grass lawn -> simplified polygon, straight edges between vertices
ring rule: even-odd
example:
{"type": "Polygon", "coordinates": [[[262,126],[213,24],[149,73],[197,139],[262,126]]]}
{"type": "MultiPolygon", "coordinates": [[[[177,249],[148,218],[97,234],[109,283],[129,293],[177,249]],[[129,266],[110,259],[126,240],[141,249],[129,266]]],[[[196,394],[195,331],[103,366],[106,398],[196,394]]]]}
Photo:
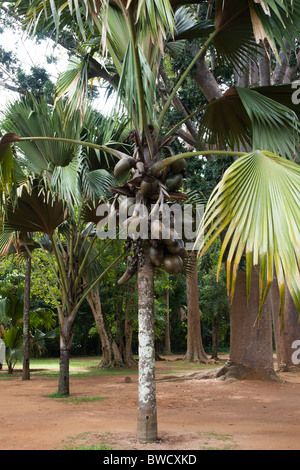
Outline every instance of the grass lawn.
{"type": "MultiPolygon", "coordinates": [[[[74,357],[70,359],[70,377],[74,378],[78,377],[81,378],[86,376],[101,375],[134,375],[138,374],[137,368],[113,368],[105,369],[98,367],[101,359],[100,357],[74,357]]],[[[196,370],[216,367],[220,367],[220,364],[216,365],[212,364],[203,364],[186,362],[182,359],[176,360],[172,360],[172,356],[168,356],[166,361],[157,361],[157,374],[165,373],[182,373],[196,370]]],[[[35,358],[30,361],[31,374],[37,376],[43,376],[57,378],[59,374],[59,358],[35,358]]],[[[0,380],[7,380],[22,374],[22,364],[17,363],[12,376],[7,374],[7,368],[5,364],[0,372],[0,380]]]]}

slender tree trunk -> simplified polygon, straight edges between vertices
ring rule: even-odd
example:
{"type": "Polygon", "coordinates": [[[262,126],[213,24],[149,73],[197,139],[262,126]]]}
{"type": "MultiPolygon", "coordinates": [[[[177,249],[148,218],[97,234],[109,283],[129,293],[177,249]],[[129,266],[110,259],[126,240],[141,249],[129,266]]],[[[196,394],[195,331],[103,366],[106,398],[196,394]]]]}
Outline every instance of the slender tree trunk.
{"type": "Polygon", "coordinates": [[[269,294],[266,299],[263,308],[260,322],[258,323],[257,319],[259,307],[259,277],[257,267],[253,267],[252,272],[251,286],[249,304],[247,300],[246,287],[246,274],[243,270],[238,270],[235,292],[230,308],[231,331],[230,348],[230,357],[228,363],[218,372],[218,376],[224,376],[224,378],[268,380],[274,380],[278,379],[274,370],[273,357],[272,332],[271,305],[269,294]]]}
{"type": "Polygon", "coordinates": [[[191,261],[192,271],[187,277],[187,324],[188,328],[187,335],[187,351],[185,356],[185,360],[190,361],[207,362],[207,357],[203,347],[202,341],[200,319],[198,284],[197,255],[195,251],[192,251],[189,256],[191,261]]]}
{"type": "Polygon", "coordinates": [[[242,66],[240,67],[239,68],[237,79],[237,85],[240,87],[244,88],[248,88],[249,87],[250,77],[250,59],[244,59],[243,62],[242,66]]]}
{"type": "Polygon", "coordinates": [[[279,57],[280,60],[277,62],[272,78],[273,83],[277,85],[280,84],[284,83],[286,74],[289,67],[289,63],[291,52],[291,47],[287,40],[283,38],[283,42],[286,49],[286,51],[280,50],[279,57]]]}
{"type": "Polygon", "coordinates": [[[258,59],[259,69],[259,78],[260,86],[269,86],[271,83],[271,76],[270,59],[265,48],[262,47],[260,50],[261,54],[260,54],[258,59]]]}
{"type": "Polygon", "coordinates": [[[165,338],[164,353],[167,354],[171,354],[171,350],[170,333],[170,310],[169,306],[170,294],[169,288],[167,288],[166,293],[166,303],[165,322],[165,338]]]}
{"type": "Polygon", "coordinates": [[[61,325],[60,346],[60,368],[58,389],[58,393],[64,396],[68,396],[70,392],[69,373],[69,367],[70,351],[72,346],[73,332],[73,320],[70,315],[65,317],[61,325]]]}
{"type": "Polygon", "coordinates": [[[293,343],[300,340],[300,329],[298,312],[293,300],[287,288],[286,287],[284,316],[281,326],[281,305],[278,285],[276,280],[274,280],[271,290],[271,300],[276,351],[278,369],[281,371],[288,371],[299,367],[300,366],[293,363],[293,343]]]}
{"type": "Polygon", "coordinates": [[[125,318],[125,326],[124,337],[125,341],[124,350],[124,364],[129,367],[136,366],[136,362],[133,356],[132,349],[132,338],[134,326],[134,324],[133,320],[129,318],[125,318]]]}
{"type": "Polygon", "coordinates": [[[124,354],[123,359],[126,366],[131,367],[137,365],[137,361],[134,359],[132,351],[132,339],[134,327],[134,322],[133,318],[136,314],[137,298],[135,294],[137,291],[137,283],[135,283],[130,289],[126,298],[126,305],[124,325],[124,354]]]}
{"type": "Polygon", "coordinates": [[[30,318],[30,294],[31,272],[31,257],[27,255],[26,264],[25,276],[24,295],[24,304],[23,327],[23,369],[22,380],[30,380],[30,332],[29,328],[30,318]]]}
{"type": "Polygon", "coordinates": [[[155,355],[154,332],[154,276],[153,267],[147,252],[148,246],[144,251],[144,265],[138,267],[138,291],[139,295],[138,302],[139,334],[139,386],[137,438],[140,443],[149,443],[157,440],[157,420],[156,397],[155,370],[155,355]]]}
{"type": "Polygon", "coordinates": [[[119,349],[105,323],[104,315],[103,315],[100,296],[99,289],[97,289],[88,294],[87,300],[89,304],[92,311],[93,315],[100,338],[102,351],[102,359],[99,365],[106,368],[111,367],[122,366],[123,362],[119,349]]]}
{"type": "Polygon", "coordinates": [[[218,359],[218,352],[219,336],[220,326],[221,316],[219,313],[216,317],[212,314],[212,354],[211,359],[218,359]]]}

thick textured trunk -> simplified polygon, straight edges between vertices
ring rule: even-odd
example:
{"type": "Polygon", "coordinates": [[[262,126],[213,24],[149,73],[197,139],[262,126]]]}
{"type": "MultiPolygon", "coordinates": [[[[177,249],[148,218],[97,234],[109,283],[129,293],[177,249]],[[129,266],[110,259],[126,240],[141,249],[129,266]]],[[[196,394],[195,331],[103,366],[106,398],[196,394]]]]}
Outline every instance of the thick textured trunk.
{"type": "Polygon", "coordinates": [[[269,86],[271,83],[271,77],[270,60],[268,55],[265,49],[261,48],[260,52],[261,52],[258,59],[259,69],[259,82],[260,86],[269,86]]]}
{"type": "Polygon", "coordinates": [[[285,81],[286,74],[289,69],[289,64],[291,53],[291,47],[289,43],[288,43],[286,39],[283,39],[284,45],[286,49],[286,51],[280,50],[279,57],[280,60],[277,62],[273,75],[273,82],[276,86],[277,85],[284,83],[289,83],[289,81],[285,81]]]}
{"type": "Polygon", "coordinates": [[[251,286],[249,304],[247,300],[246,287],[246,274],[243,270],[238,270],[235,292],[230,308],[231,331],[230,348],[230,359],[219,375],[225,374],[225,378],[250,379],[276,379],[273,362],[272,333],[272,324],[270,295],[266,298],[263,308],[260,322],[258,323],[257,319],[259,307],[259,277],[257,267],[253,267],[252,272],[251,286]]]}
{"type": "Polygon", "coordinates": [[[58,393],[64,396],[68,396],[70,392],[69,373],[69,364],[70,352],[72,344],[73,334],[73,322],[70,317],[66,317],[63,322],[61,326],[60,347],[60,369],[59,376],[58,393]]]}
{"type": "Polygon", "coordinates": [[[31,259],[28,255],[26,262],[25,278],[24,295],[24,304],[23,327],[23,367],[22,380],[30,380],[30,333],[29,329],[30,317],[30,294],[31,272],[31,259]]]}
{"type": "Polygon", "coordinates": [[[200,319],[198,284],[197,255],[195,251],[192,251],[189,256],[191,263],[191,272],[187,277],[187,324],[188,328],[187,335],[187,351],[185,357],[186,360],[190,361],[207,362],[207,357],[204,351],[202,341],[200,319]]]}
{"type": "Polygon", "coordinates": [[[138,291],[139,295],[138,302],[139,334],[139,386],[138,409],[138,415],[137,438],[140,443],[149,443],[157,440],[157,421],[156,398],[155,369],[155,355],[154,332],[154,277],[153,266],[145,249],[144,265],[138,267],[138,291]]]}
{"type": "Polygon", "coordinates": [[[286,287],[284,316],[281,326],[281,305],[278,285],[276,280],[274,280],[271,290],[271,300],[273,320],[274,331],[278,369],[281,371],[288,371],[300,366],[295,362],[293,354],[295,351],[295,346],[293,343],[300,340],[300,333],[299,316],[294,302],[287,288],[286,287]]]}
{"type": "MultiPolygon", "coordinates": [[[[207,64],[204,55],[197,63],[195,69],[192,73],[192,76],[195,81],[201,88],[207,100],[211,101],[216,98],[220,98],[222,96],[222,92],[214,76],[209,68],[207,64]]],[[[192,45],[192,53],[196,54],[197,50],[192,45]]]]}

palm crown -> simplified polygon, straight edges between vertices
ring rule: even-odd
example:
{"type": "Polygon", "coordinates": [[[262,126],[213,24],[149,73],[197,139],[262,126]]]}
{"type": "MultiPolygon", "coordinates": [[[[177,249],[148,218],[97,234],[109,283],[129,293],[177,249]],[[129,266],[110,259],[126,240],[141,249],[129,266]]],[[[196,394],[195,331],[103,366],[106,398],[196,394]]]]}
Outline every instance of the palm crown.
{"type": "MultiPolygon", "coordinates": [[[[235,1],[217,0],[215,4],[214,21],[200,21],[183,6],[189,2],[182,1],[141,0],[137,1],[105,0],[101,1],[57,2],[32,0],[29,5],[21,0],[18,4],[19,12],[23,14],[29,28],[37,27],[46,30],[55,25],[57,33],[73,18],[77,23],[85,45],[81,48],[87,50],[91,59],[77,64],[76,73],[64,74],[58,85],[58,97],[63,96],[67,90],[71,99],[71,114],[76,113],[82,100],[78,98],[78,91],[83,92],[87,84],[88,71],[100,52],[103,57],[109,57],[112,65],[109,77],[118,93],[120,103],[125,106],[135,131],[135,158],[145,164],[147,176],[155,180],[163,168],[167,168],[177,160],[209,151],[207,150],[174,156],[161,160],[161,151],[167,139],[162,133],[164,118],[173,98],[198,58],[204,53],[212,42],[220,59],[232,63],[234,67],[241,67],[246,57],[256,54],[264,41],[268,41],[274,53],[278,54],[278,49],[299,36],[300,1],[255,1],[251,0],[235,1]],[[166,46],[188,37],[203,37],[204,44],[175,86],[168,100],[158,116],[155,90],[158,68],[166,46]]],[[[290,246],[276,222],[280,219],[282,228],[283,214],[279,212],[285,206],[278,204],[278,197],[287,198],[293,206],[299,195],[299,167],[294,163],[282,159],[294,155],[298,139],[297,116],[291,102],[291,90],[285,85],[277,95],[272,94],[271,87],[249,90],[237,88],[227,91],[224,96],[204,106],[203,120],[200,124],[198,143],[204,135],[208,144],[219,145],[223,151],[228,152],[239,144],[250,145],[256,151],[235,163],[210,199],[203,227],[210,228],[208,233],[214,238],[230,223],[222,254],[228,242],[230,247],[229,263],[235,257],[234,280],[241,253],[246,249],[250,277],[250,259],[260,264],[262,287],[266,278],[266,286],[261,288],[261,302],[264,299],[272,278],[274,260],[283,300],[285,281],[294,299],[299,308],[299,251],[293,242],[298,236],[297,207],[286,220],[290,246]],[[242,228],[237,222],[232,211],[238,214],[243,213],[246,222],[242,228]],[[254,223],[255,204],[260,203],[262,196],[264,201],[254,223]],[[243,187],[243,191],[234,196],[230,188],[243,187]],[[224,111],[229,118],[225,120],[218,118],[224,111]],[[248,199],[251,190],[256,198],[248,199]],[[279,160],[273,153],[282,155],[279,160]]],[[[176,134],[177,126],[167,132],[168,139],[176,134]]],[[[165,179],[158,179],[160,188],[166,191],[165,179]]],[[[231,286],[234,292],[234,281],[231,286]]]]}

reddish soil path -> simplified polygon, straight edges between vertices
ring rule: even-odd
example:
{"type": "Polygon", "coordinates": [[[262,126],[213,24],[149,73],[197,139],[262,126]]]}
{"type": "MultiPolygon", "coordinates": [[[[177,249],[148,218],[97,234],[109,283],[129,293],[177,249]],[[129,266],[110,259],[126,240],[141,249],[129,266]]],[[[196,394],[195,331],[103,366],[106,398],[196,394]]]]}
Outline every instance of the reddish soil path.
{"type": "MultiPolygon", "coordinates": [[[[71,379],[71,397],[105,397],[98,401],[76,403],[68,401],[60,401],[46,396],[57,391],[57,380],[34,376],[27,382],[22,381],[20,377],[0,381],[0,450],[53,450],[72,448],[81,444],[86,446],[103,444],[108,448],[119,449],[194,450],[203,449],[296,450],[300,450],[300,373],[283,373],[279,375],[287,382],[281,383],[250,381],[224,383],[218,380],[157,381],[157,396],[159,431],[160,442],[152,445],[138,445],[135,438],[137,412],[137,375],[131,375],[132,382],[127,383],[123,375],[77,378],[71,379]]],[[[161,370],[167,365],[163,362],[156,366],[161,370]]],[[[1,370],[0,377],[4,376],[1,370]]]]}

